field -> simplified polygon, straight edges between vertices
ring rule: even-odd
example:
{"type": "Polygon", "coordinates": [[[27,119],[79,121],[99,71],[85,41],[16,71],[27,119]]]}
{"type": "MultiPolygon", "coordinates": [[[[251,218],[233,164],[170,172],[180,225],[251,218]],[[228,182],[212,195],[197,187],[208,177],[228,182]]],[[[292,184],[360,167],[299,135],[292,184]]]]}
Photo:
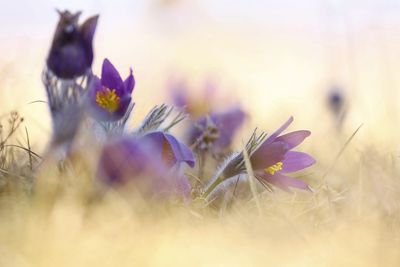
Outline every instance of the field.
{"type": "MultiPolygon", "coordinates": [[[[132,66],[135,82],[131,101],[135,103],[122,134],[111,120],[106,123],[88,111],[81,116],[51,112],[43,80],[48,70],[55,72],[46,61],[59,15],[44,2],[39,6],[48,10],[35,9],[31,15],[49,23],[19,22],[3,33],[0,60],[0,266],[360,266],[400,266],[400,176],[398,135],[399,97],[400,22],[397,17],[400,6],[391,1],[322,5],[322,0],[307,3],[265,4],[256,2],[245,11],[233,10],[235,5],[223,13],[211,13],[213,4],[190,1],[152,1],[148,8],[133,12],[140,18],[134,19],[120,10],[134,8],[121,0],[113,10],[103,1],[100,8],[85,4],[80,23],[92,15],[100,13],[93,44],[95,57],[90,69],[100,78],[104,58],[109,58],[124,80],[132,66]],[[157,184],[165,178],[153,168],[165,173],[172,157],[179,162],[175,149],[167,155],[162,149],[159,162],[156,145],[145,153],[150,168],[133,179],[136,167],[116,165],[123,175],[118,185],[98,180],[104,146],[113,148],[120,138],[130,134],[140,139],[151,108],[164,103],[177,106],[174,89],[183,89],[187,98],[183,109],[185,118],[169,129],[168,124],[182,109],[176,108],[164,122],[149,131],[170,133],[194,152],[195,166],[190,168],[191,157],[184,155],[173,178],[186,176],[192,189],[182,194],[184,185],[157,184]],[[295,150],[310,154],[316,163],[290,175],[310,186],[308,191],[292,185],[291,193],[283,190],[274,182],[259,183],[254,153],[245,147],[255,128],[267,138],[292,115],[295,119],[284,133],[308,129],[312,134],[295,150]],[[227,146],[219,151],[215,140],[190,143],[185,137],[194,120],[214,121],[220,137],[224,130],[212,114],[220,114],[231,107],[239,107],[246,115],[227,146]],[[241,152],[243,171],[238,179],[221,176],[228,181],[208,196],[205,191],[220,165],[233,151],[241,152]],[[173,195],[163,196],[154,186],[173,188],[173,195]],[[268,19],[257,13],[257,4],[269,14],[268,19]],[[75,118],[79,118],[79,131],[74,128],[75,118]],[[105,126],[105,133],[99,134],[97,127],[105,126]],[[333,101],[333,94],[340,98],[333,101]]],[[[271,175],[282,170],[277,160],[261,169],[271,175]]],[[[140,158],[118,158],[118,153],[112,153],[110,158],[135,164],[140,158]]],[[[68,87],[70,83],[56,75],[51,77],[68,87]]],[[[113,112],[113,102],[100,102],[113,112]]],[[[75,2],[72,11],[81,7],[75,2]]],[[[90,81],[92,74],[83,74],[90,81]]]]}

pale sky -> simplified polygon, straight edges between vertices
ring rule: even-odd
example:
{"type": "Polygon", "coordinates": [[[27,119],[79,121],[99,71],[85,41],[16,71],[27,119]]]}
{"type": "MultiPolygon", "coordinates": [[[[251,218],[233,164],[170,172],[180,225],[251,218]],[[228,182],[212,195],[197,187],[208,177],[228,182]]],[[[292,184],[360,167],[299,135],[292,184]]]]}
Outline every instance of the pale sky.
{"type": "MultiPolygon", "coordinates": [[[[315,127],[315,119],[319,120],[323,96],[329,86],[335,84],[343,87],[352,99],[353,106],[357,106],[349,116],[353,118],[354,124],[370,121],[372,125],[379,125],[381,119],[400,106],[396,104],[400,80],[398,73],[400,66],[400,1],[396,0],[213,0],[92,0],[85,1],[75,0],[24,0],[10,1],[0,0],[0,74],[1,78],[0,97],[7,100],[1,103],[0,111],[5,112],[14,109],[22,109],[31,125],[32,133],[41,134],[49,130],[48,110],[45,105],[26,105],[33,100],[46,100],[40,78],[58,17],[55,8],[83,11],[82,19],[99,12],[100,18],[95,37],[95,60],[92,68],[97,74],[100,69],[102,60],[107,56],[125,76],[132,66],[137,82],[133,97],[137,99],[134,120],[140,120],[141,115],[168,96],[166,86],[169,76],[177,74],[189,79],[192,90],[199,90],[208,77],[216,78],[220,89],[231,98],[236,98],[254,115],[255,121],[271,122],[271,114],[276,114],[274,120],[281,121],[292,115],[297,115],[307,127],[315,127]],[[376,99],[387,99],[393,104],[376,107],[376,99]],[[161,5],[162,1],[176,3],[171,6],[161,5]]],[[[351,122],[348,128],[353,129],[351,122]]]]}
{"type": "MultiPolygon", "coordinates": [[[[391,0],[280,0],[169,0],[169,2],[176,2],[177,9],[181,8],[193,16],[201,14],[200,20],[207,18],[217,22],[243,26],[261,26],[268,23],[276,26],[287,25],[305,24],[311,27],[317,27],[321,16],[328,21],[335,21],[342,16],[349,16],[359,23],[368,23],[372,20],[388,23],[398,23],[400,19],[398,15],[400,10],[400,1],[391,0]]],[[[167,2],[167,0],[88,0],[84,1],[78,0],[39,0],[35,1],[29,0],[22,0],[10,1],[0,0],[0,23],[4,26],[0,28],[0,32],[4,33],[20,35],[31,33],[40,34],[45,32],[53,27],[51,22],[57,19],[53,8],[77,10],[84,10],[86,14],[99,13],[117,27],[125,23],[134,25],[140,23],[151,15],[155,5],[160,2],[167,2]]],[[[166,13],[171,9],[165,8],[166,13]]]]}

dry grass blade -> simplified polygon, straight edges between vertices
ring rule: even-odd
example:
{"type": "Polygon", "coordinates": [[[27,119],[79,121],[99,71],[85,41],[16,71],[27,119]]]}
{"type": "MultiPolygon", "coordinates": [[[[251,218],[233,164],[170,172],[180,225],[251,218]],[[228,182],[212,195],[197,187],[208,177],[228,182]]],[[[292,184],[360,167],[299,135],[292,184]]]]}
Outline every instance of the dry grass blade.
{"type": "Polygon", "coordinates": [[[27,144],[28,148],[26,149],[28,150],[29,162],[30,169],[33,170],[32,156],[30,142],[28,131],[26,126],[25,129],[27,144]]]}
{"type": "Polygon", "coordinates": [[[261,207],[256,188],[255,179],[256,181],[254,174],[249,157],[249,156],[246,149],[243,149],[243,157],[245,164],[247,172],[250,187],[259,215],[261,215],[262,214],[261,207]]]}
{"type": "Polygon", "coordinates": [[[48,102],[43,100],[35,100],[37,101],[32,101],[27,103],[28,105],[37,103],[41,103],[48,104],[48,102]]]}
{"type": "Polygon", "coordinates": [[[327,170],[322,177],[322,179],[324,182],[327,175],[328,175],[335,166],[337,162],[340,158],[344,152],[345,150],[358,132],[361,128],[363,125],[362,123],[353,133],[348,139],[342,147],[338,153],[330,166],[327,170]]]}
{"type": "Polygon", "coordinates": [[[4,145],[4,147],[14,147],[22,149],[29,153],[31,157],[33,155],[40,159],[43,159],[41,155],[40,157],[40,155],[36,153],[31,150],[19,145],[4,145]]]}

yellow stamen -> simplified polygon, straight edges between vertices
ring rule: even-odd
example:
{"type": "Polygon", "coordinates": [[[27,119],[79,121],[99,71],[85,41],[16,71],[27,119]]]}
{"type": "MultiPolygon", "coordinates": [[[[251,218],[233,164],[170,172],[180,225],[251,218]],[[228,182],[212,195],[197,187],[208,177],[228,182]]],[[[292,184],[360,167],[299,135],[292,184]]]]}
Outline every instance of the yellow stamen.
{"type": "Polygon", "coordinates": [[[265,172],[267,172],[271,174],[272,175],[273,175],[277,172],[281,170],[282,170],[283,166],[283,163],[281,162],[279,162],[265,169],[265,172]]]}
{"type": "Polygon", "coordinates": [[[105,90],[97,92],[96,95],[96,103],[101,107],[105,109],[109,112],[111,113],[115,112],[118,108],[120,103],[120,97],[116,94],[116,90],[115,89],[111,90],[107,88],[105,90]]]}

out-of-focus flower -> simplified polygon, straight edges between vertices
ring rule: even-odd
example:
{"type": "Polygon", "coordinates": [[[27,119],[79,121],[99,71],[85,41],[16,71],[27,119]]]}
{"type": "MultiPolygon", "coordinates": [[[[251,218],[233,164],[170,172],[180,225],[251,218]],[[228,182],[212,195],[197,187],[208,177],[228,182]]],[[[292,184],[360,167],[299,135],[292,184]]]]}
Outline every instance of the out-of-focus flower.
{"type": "Polygon", "coordinates": [[[328,104],[333,113],[339,114],[338,113],[342,110],[344,103],[344,99],[341,91],[340,91],[336,89],[329,92],[328,99],[328,104]]]}
{"type": "Polygon", "coordinates": [[[315,160],[309,155],[307,153],[291,151],[294,148],[303,142],[303,140],[309,136],[312,132],[305,130],[301,130],[292,132],[282,135],[280,134],[293,122],[293,117],[292,117],[261,144],[258,148],[250,157],[250,159],[255,176],[262,182],[266,182],[282,189],[286,191],[290,191],[289,187],[291,187],[308,190],[309,186],[303,181],[286,175],[290,173],[302,170],[314,164],[315,160]]]}
{"type": "Polygon", "coordinates": [[[127,78],[123,81],[119,73],[107,58],[103,61],[101,79],[96,76],[93,77],[89,86],[89,91],[88,93],[91,113],[98,121],[117,121],[124,117],[131,103],[131,95],[135,85],[135,81],[132,73],[132,69],[130,69],[130,73],[127,78]]]}
{"type": "Polygon", "coordinates": [[[93,47],[92,43],[98,19],[98,15],[89,18],[80,26],[78,22],[81,12],[78,12],[74,14],[67,10],[62,12],[59,11],[60,19],[57,26],[47,60],[47,67],[58,77],[64,79],[72,79],[85,74],[90,70],[93,60],[93,47]]]}
{"type": "Polygon", "coordinates": [[[187,87],[184,81],[174,83],[170,86],[172,98],[174,105],[183,109],[189,114],[193,121],[188,127],[185,136],[189,145],[198,151],[207,151],[211,150],[214,153],[224,152],[231,144],[235,134],[245,121],[246,113],[237,105],[232,105],[229,107],[222,107],[218,101],[217,92],[215,84],[210,80],[205,85],[199,96],[194,97],[190,95],[187,87]]]}
{"type": "Polygon", "coordinates": [[[196,123],[189,128],[187,136],[188,136],[189,144],[193,144],[194,147],[204,150],[212,148],[213,152],[219,152],[223,151],[231,145],[234,136],[236,132],[244,122],[246,115],[242,109],[238,107],[235,107],[219,113],[215,112],[210,114],[209,116],[198,119],[196,123]]]}
{"type": "Polygon", "coordinates": [[[343,92],[340,88],[335,86],[329,92],[327,96],[327,104],[329,109],[332,113],[336,121],[336,125],[338,129],[340,129],[342,125],[347,113],[345,97],[343,92]]]}
{"type": "Polygon", "coordinates": [[[155,194],[168,194],[173,193],[187,196],[190,191],[190,185],[187,179],[180,170],[181,164],[186,163],[191,167],[194,167],[195,160],[193,154],[189,148],[180,142],[172,135],[164,132],[151,132],[142,137],[128,136],[122,137],[105,145],[100,159],[99,168],[99,173],[100,177],[106,184],[117,185],[122,185],[131,182],[138,186],[144,193],[155,194]]]}
{"type": "Polygon", "coordinates": [[[205,84],[204,88],[201,93],[195,96],[189,94],[189,89],[184,81],[175,82],[169,86],[171,90],[172,102],[175,106],[184,109],[192,118],[197,119],[203,117],[209,113],[215,108],[216,104],[216,89],[213,83],[209,82],[205,84]]]}
{"type": "MultiPolygon", "coordinates": [[[[303,181],[290,177],[287,174],[304,169],[314,164],[315,160],[309,155],[305,153],[292,151],[291,150],[303,142],[311,133],[305,130],[296,131],[281,135],[281,133],[294,121],[292,116],[288,121],[266,139],[263,142],[263,135],[259,136],[253,135],[246,147],[246,151],[249,156],[249,159],[254,172],[254,176],[263,184],[268,186],[271,184],[289,192],[291,187],[307,190],[310,187],[303,181]]],[[[245,165],[243,151],[229,158],[218,171],[205,191],[204,196],[206,197],[216,189],[220,184],[233,177],[247,172],[245,165]]]]}

